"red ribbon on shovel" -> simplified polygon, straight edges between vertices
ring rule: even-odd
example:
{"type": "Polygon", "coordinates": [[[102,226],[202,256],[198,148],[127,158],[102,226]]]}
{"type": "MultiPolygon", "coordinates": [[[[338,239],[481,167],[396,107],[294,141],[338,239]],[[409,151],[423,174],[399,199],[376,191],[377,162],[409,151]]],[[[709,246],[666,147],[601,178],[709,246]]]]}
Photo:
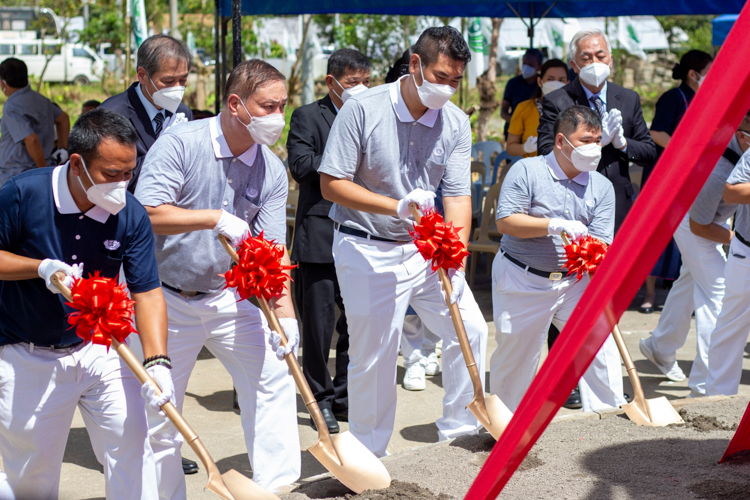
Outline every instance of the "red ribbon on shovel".
{"type": "Polygon", "coordinates": [[[592,278],[601,263],[608,249],[608,245],[602,241],[588,234],[586,237],[582,238],[577,242],[572,242],[568,245],[564,246],[567,261],[564,267],[568,269],[567,275],[577,274],[577,281],[581,280],[584,274],[588,274],[592,278]]]}
{"type": "Polygon", "coordinates": [[[409,232],[418,250],[425,260],[430,261],[433,272],[442,267],[446,270],[453,269],[461,269],[464,258],[469,255],[457,232],[463,228],[454,227],[452,222],[446,224],[443,217],[435,211],[430,211],[422,215],[420,223],[414,223],[414,230],[409,232]]]}

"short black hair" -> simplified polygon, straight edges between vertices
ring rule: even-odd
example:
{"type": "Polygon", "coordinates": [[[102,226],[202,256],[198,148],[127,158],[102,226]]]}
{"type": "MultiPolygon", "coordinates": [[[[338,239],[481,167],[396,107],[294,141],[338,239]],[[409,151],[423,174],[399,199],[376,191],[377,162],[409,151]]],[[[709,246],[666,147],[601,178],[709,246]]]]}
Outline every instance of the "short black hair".
{"type": "Polygon", "coordinates": [[[99,107],[80,116],[70,131],[68,142],[68,151],[70,155],[75,154],[82,156],[87,163],[97,157],[99,144],[106,139],[115,141],[121,144],[135,147],[138,139],[137,133],[130,121],[118,113],[111,110],[99,107]]]}
{"type": "Polygon", "coordinates": [[[90,107],[90,108],[94,109],[98,108],[101,104],[101,102],[97,100],[88,100],[82,104],[82,108],[90,107]]]}
{"type": "Polygon", "coordinates": [[[678,63],[673,68],[672,75],[672,79],[685,81],[688,77],[688,72],[692,69],[698,74],[705,69],[708,64],[713,61],[713,57],[709,54],[703,51],[697,50],[690,50],[683,55],[678,63]]]}
{"type": "Polygon", "coordinates": [[[540,65],[541,65],[544,59],[544,55],[541,50],[533,48],[532,48],[525,50],[524,56],[531,56],[537,59],[540,65]]]}
{"type": "Polygon", "coordinates": [[[21,60],[12,57],[4,60],[0,65],[0,79],[5,81],[8,86],[15,88],[22,88],[28,86],[28,70],[26,64],[21,60]]]}
{"type": "Polygon", "coordinates": [[[244,102],[259,89],[276,81],[285,81],[286,77],[272,65],[265,61],[258,59],[250,59],[242,62],[233,69],[226,82],[223,104],[226,105],[228,101],[228,97],[233,94],[238,95],[244,102]]]}
{"type": "Polygon", "coordinates": [[[340,49],[333,52],[328,59],[327,68],[327,74],[331,75],[338,80],[345,76],[346,73],[351,72],[357,73],[370,71],[371,65],[370,59],[358,51],[353,49],[340,49]]]}
{"type": "Polygon", "coordinates": [[[601,130],[602,126],[601,119],[598,113],[593,110],[589,107],[579,105],[575,105],[565,110],[557,116],[554,126],[554,134],[556,137],[558,133],[563,133],[566,137],[575,132],[581,127],[588,131],[592,131],[601,130]]]}
{"type": "Polygon", "coordinates": [[[149,77],[160,70],[164,60],[175,59],[186,61],[189,71],[192,61],[192,55],[189,49],[185,43],[175,38],[165,34],[158,34],[145,39],[139,48],[137,54],[137,68],[143,67],[146,71],[149,77]]]}
{"type": "Polygon", "coordinates": [[[468,45],[459,31],[451,26],[428,27],[420,36],[417,42],[413,47],[413,52],[419,56],[423,67],[429,66],[438,60],[439,54],[443,54],[454,60],[460,61],[466,64],[471,60],[471,54],[468,45]]]}

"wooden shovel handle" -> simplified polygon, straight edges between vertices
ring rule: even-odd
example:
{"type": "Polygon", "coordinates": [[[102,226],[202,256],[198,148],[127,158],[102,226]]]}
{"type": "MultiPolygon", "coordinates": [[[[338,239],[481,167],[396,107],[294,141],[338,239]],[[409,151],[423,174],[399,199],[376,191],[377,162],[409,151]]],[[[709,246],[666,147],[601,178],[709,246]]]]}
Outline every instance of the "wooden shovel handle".
{"type": "MultiPolygon", "coordinates": [[[[458,304],[451,304],[450,300],[450,296],[452,292],[452,286],[446,272],[443,268],[438,268],[438,274],[445,296],[445,298],[463,355],[472,381],[475,397],[483,400],[484,396],[484,391],[481,378],[465,328],[458,304]]],[[[419,224],[421,221],[421,216],[415,203],[410,203],[409,207],[415,220],[419,224]]]]}

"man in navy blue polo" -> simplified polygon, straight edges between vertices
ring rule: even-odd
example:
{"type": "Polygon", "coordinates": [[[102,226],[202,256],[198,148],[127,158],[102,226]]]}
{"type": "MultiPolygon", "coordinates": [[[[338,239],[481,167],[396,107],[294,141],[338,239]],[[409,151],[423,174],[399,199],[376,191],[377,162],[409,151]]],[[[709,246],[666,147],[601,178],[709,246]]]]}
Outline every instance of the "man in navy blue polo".
{"type": "Polygon", "coordinates": [[[156,411],[174,395],[166,348],[167,338],[166,307],[160,285],[154,250],[154,238],[147,212],[125,188],[136,165],[136,132],[126,119],[111,110],[97,109],[82,116],[73,128],[69,140],[70,162],[58,167],[36,169],[12,177],[0,190],[0,444],[4,473],[0,473],[0,498],[57,498],[61,465],[71,421],[77,406],[81,411],[96,455],[104,467],[107,498],[158,499],[155,464],[147,435],[148,428],[140,392],[146,396],[148,411],[156,411]],[[148,383],[142,387],[114,350],[101,345],[84,344],[66,322],[70,309],[49,279],[57,271],[65,272],[67,285],[85,269],[87,275],[97,271],[103,276],[117,279],[122,265],[134,301],[136,323],[147,358],[160,361],[148,369],[163,391],[159,398],[148,383]]]}

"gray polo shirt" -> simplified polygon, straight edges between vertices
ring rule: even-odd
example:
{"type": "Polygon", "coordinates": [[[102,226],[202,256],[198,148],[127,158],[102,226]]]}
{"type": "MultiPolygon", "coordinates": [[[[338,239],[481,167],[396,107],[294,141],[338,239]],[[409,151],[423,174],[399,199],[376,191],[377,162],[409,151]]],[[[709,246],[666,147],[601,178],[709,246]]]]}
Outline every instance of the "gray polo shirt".
{"type": "Polygon", "coordinates": [[[3,115],[0,121],[0,177],[0,185],[5,182],[5,174],[9,177],[28,169],[35,168],[36,165],[27,150],[23,140],[35,132],[38,136],[48,164],[51,164],[50,156],[54,147],[55,131],[54,120],[62,114],[62,110],[53,104],[50,100],[26,86],[16,91],[8,98],[3,107],[3,115]]]}
{"type": "MultiPolygon", "coordinates": [[[[741,157],[739,161],[727,179],[727,183],[732,185],[744,183],[750,183],[750,148],[741,157]]],[[[737,207],[735,218],[735,231],[741,235],[746,240],[750,240],[750,205],[742,204],[737,207]]]]}
{"type": "MultiPolygon", "coordinates": [[[[237,158],[232,154],[221,131],[220,116],[213,118],[179,124],[164,132],[150,149],[144,162],[135,195],[145,207],[169,204],[186,209],[222,209],[247,221],[256,237],[263,230],[265,238],[282,244],[286,244],[286,206],[288,191],[288,181],[283,163],[265,146],[253,146],[237,158]]],[[[232,263],[213,230],[201,230],[172,236],[156,235],[156,253],[160,278],[164,283],[183,290],[210,292],[221,290],[226,282],[217,274],[224,274],[232,263]]]]}
{"type": "MultiPolygon", "coordinates": [[[[547,155],[522,159],[512,166],[504,180],[499,198],[496,218],[500,219],[515,214],[524,214],[541,218],[556,218],[579,221],[588,227],[590,234],[608,243],[612,242],[614,230],[615,198],[613,186],[609,180],[598,172],[581,173],[573,179],[568,179],[559,165],[553,153],[547,155]]],[[[559,272],[566,262],[561,237],[516,238],[510,235],[502,235],[501,250],[530,267],[547,272],[559,272]]]]}
{"type": "MultiPolygon", "coordinates": [[[[699,224],[706,225],[713,223],[726,226],[728,218],[737,211],[737,205],[727,204],[723,201],[723,191],[728,178],[734,168],[733,164],[722,156],[704,185],[690,209],[689,217],[699,224]]],[[[738,154],[743,154],[735,135],[727,147],[738,154]]]]}
{"type": "MultiPolygon", "coordinates": [[[[318,172],[354,182],[372,192],[400,200],[417,187],[434,193],[442,180],[443,196],[470,196],[471,129],[468,118],[460,109],[449,102],[440,110],[430,110],[418,120],[414,120],[403,101],[400,90],[400,80],[389,85],[382,85],[361,93],[347,100],[333,124],[318,172]]],[[[389,216],[367,213],[334,204],[329,215],[336,222],[380,237],[410,242],[409,230],[413,228],[413,222],[389,216]]]]}

